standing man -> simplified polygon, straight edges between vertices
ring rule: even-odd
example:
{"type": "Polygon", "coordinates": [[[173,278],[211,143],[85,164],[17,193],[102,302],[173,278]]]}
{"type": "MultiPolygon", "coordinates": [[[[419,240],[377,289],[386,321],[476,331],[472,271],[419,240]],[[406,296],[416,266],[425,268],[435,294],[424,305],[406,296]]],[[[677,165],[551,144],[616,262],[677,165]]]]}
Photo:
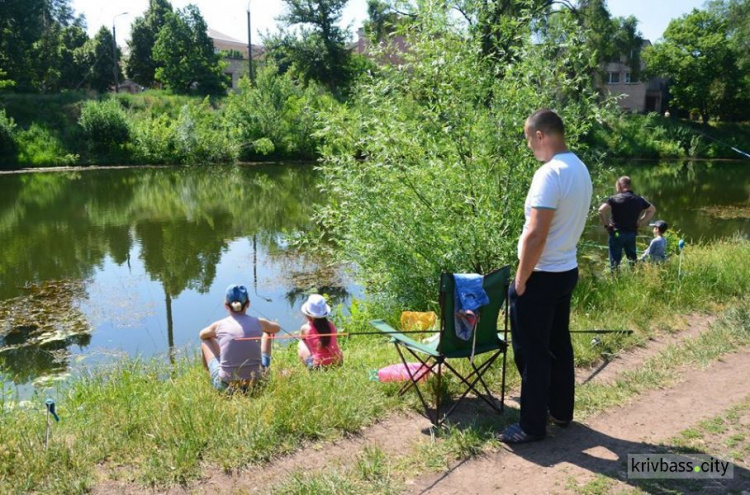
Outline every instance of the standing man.
{"type": "Polygon", "coordinates": [[[636,239],[638,228],[646,225],[656,212],[656,208],[643,198],[632,191],[631,177],[623,176],[616,181],[616,194],[608,198],[608,200],[599,207],[599,215],[601,223],[610,232],[608,240],[610,267],[613,271],[618,268],[622,258],[623,248],[630,263],[635,263],[637,258],[636,251],[636,239]]]}
{"type": "Polygon", "coordinates": [[[536,158],[544,163],[535,173],[525,203],[525,223],[518,244],[519,265],[509,296],[514,358],[521,377],[521,401],[520,422],[507,427],[499,439],[507,443],[523,443],[545,438],[547,419],[565,427],[573,419],[574,399],[574,361],[569,329],[571,295],[578,279],[576,246],[584,228],[592,195],[592,183],[586,166],[576,155],[568,150],[565,142],[563,121],[554,111],[543,109],[535,112],[526,121],[524,131],[528,145],[536,158]]]}

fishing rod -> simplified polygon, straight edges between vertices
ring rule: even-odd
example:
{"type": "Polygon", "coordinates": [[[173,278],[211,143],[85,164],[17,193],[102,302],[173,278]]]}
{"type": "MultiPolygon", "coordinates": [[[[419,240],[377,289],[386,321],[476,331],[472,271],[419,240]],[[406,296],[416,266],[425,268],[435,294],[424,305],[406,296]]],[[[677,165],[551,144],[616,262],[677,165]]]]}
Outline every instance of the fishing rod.
{"type": "Polygon", "coordinates": [[[583,333],[602,334],[617,333],[621,333],[630,335],[635,332],[632,330],[607,330],[593,329],[591,330],[570,330],[569,333],[583,333]]]}
{"type": "MultiPolygon", "coordinates": [[[[328,336],[347,337],[365,335],[381,335],[398,334],[435,333],[440,331],[438,330],[425,330],[423,331],[414,331],[392,332],[383,332],[379,331],[365,332],[351,332],[331,333],[315,334],[316,336],[321,337],[328,336]]],[[[243,337],[233,339],[236,341],[246,341],[259,340],[265,337],[243,337]]],[[[274,339],[285,339],[294,338],[301,340],[298,336],[290,334],[290,337],[284,336],[273,336],[274,339]]]]}
{"type": "Polygon", "coordinates": [[[718,143],[728,147],[737,153],[747,158],[750,158],[750,154],[735,147],[729,144],[718,139],[712,137],[705,133],[694,128],[690,127],[691,130],[705,137],[718,143]]]}
{"type": "MultiPolygon", "coordinates": [[[[333,333],[315,334],[320,337],[328,336],[347,337],[366,335],[379,335],[400,334],[435,333],[440,331],[438,330],[420,330],[418,331],[386,332],[377,331],[367,332],[347,332],[333,333]]],[[[632,330],[611,330],[593,329],[591,330],[571,330],[570,333],[580,333],[603,334],[616,333],[627,334],[629,335],[635,332],[632,330]]],[[[262,339],[264,337],[245,337],[233,339],[236,341],[249,341],[262,339]]],[[[293,338],[300,339],[298,336],[290,334],[287,336],[274,336],[273,339],[286,339],[293,338]]]]}

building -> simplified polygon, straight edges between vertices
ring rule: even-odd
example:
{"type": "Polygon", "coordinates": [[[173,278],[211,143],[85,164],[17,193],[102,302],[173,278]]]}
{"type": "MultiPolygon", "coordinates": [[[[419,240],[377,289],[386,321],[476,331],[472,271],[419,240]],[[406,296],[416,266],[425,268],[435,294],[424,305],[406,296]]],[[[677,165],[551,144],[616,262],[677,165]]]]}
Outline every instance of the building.
{"type": "MultiPolygon", "coordinates": [[[[632,69],[627,62],[627,58],[624,54],[619,61],[610,62],[604,65],[604,80],[602,84],[602,92],[609,96],[619,96],[617,102],[619,106],[627,111],[640,113],[653,112],[661,113],[664,107],[666,90],[666,80],[658,78],[643,80],[634,76],[632,69]]],[[[650,41],[644,40],[642,48],[644,49],[651,45],[650,41]]],[[[644,74],[645,64],[641,61],[640,74],[644,74]]]]}
{"type": "MultiPolygon", "coordinates": [[[[237,90],[240,78],[248,73],[248,44],[211,28],[208,28],[208,35],[212,40],[214,44],[214,51],[223,53],[223,61],[229,63],[225,69],[225,73],[231,80],[231,89],[237,90]]],[[[253,60],[257,60],[263,53],[262,47],[253,44],[252,49],[253,60]]]]}

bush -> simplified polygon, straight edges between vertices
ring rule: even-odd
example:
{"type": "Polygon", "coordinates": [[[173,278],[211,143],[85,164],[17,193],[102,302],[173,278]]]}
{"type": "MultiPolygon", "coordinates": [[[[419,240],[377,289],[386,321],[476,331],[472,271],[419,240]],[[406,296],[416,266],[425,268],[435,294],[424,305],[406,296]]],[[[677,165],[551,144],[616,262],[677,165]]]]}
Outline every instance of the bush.
{"type": "Polygon", "coordinates": [[[225,111],[225,122],[232,130],[234,138],[243,144],[241,159],[252,160],[271,154],[276,158],[316,159],[320,138],[315,135],[321,127],[318,116],[319,110],[331,107],[335,102],[331,96],[312,84],[305,88],[288,74],[279,75],[275,66],[268,64],[259,74],[255,86],[251,85],[246,78],[241,81],[239,93],[230,94],[225,111]]]}
{"type": "Polygon", "coordinates": [[[18,150],[18,161],[21,165],[28,166],[48,166],[71,165],[75,164],[79,156],[68,152],[60,139],[49,129],[35,123],[27,130],[21,131],[17,133],[18,150]]]}
{"type": "Polygon", "coordinates": [[[14,120],[6,115],[4,108],[0,112],[0,167],[10,164],[15,164],[17,157],[17,146],[14,137],[16,126],[14,120]]]}
{"type": "Polygon", "coordinates": [[[107,100],[103,101],[86,101],[81,110],[81,115],[78,122],[82,131],[82,137],[88,144],[90,149],[96,153],[114,154],[119,155],[123,147],[130,140],[130,122],[125,112],[117,100],[107,100]]]}
{"type": "Polygon", "coordinates": [[[167,115],[149,116],[136,121],[134,128],[134,136],[135,158],[140,162],[151,163],[195,164],[206,163],[230,163],[237,160],[240,146],[236,138],[232,137],[221,119],[221,115],[211,108],[208,98],[200,102],[189,102],[182,106],[177,119],[171,119],[167,115]]]}

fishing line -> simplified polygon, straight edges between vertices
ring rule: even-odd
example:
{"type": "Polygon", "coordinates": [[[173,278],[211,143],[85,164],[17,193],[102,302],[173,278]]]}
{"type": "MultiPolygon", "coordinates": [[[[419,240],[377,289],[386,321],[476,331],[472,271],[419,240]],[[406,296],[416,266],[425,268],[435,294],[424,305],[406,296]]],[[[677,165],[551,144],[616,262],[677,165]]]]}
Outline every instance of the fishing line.
{"type": "Polygon", "coordinates": [[[725,142],[718,139],[712,137],[696,129],[689,127],[692,131],[718,143],[730,148],[737,153],[747,158],[750,158],[750,154],[735,147],[725,142]]]}
{"type": "MultiPolygon", "coordinates": [[[[259,310],[253,306],[250,306],[248,309],[253,310],[257,313],[262,317],[270,321],[275,321],[269,317],[259,310]]],[[[302,341],[300,337],[293,334],[285,329],[279,324],[280,330],[288,335],[292,338],[302,341]]],[[[257,338],[253,337],[251,338],[240,338],[234,340],[254,340],[257,338]]],[[[274,339],[281,338],[283,337],[278,337],[274,336],[274,339]]],[[[257,339],[262,338],[258,337],[257,339]]]]}

